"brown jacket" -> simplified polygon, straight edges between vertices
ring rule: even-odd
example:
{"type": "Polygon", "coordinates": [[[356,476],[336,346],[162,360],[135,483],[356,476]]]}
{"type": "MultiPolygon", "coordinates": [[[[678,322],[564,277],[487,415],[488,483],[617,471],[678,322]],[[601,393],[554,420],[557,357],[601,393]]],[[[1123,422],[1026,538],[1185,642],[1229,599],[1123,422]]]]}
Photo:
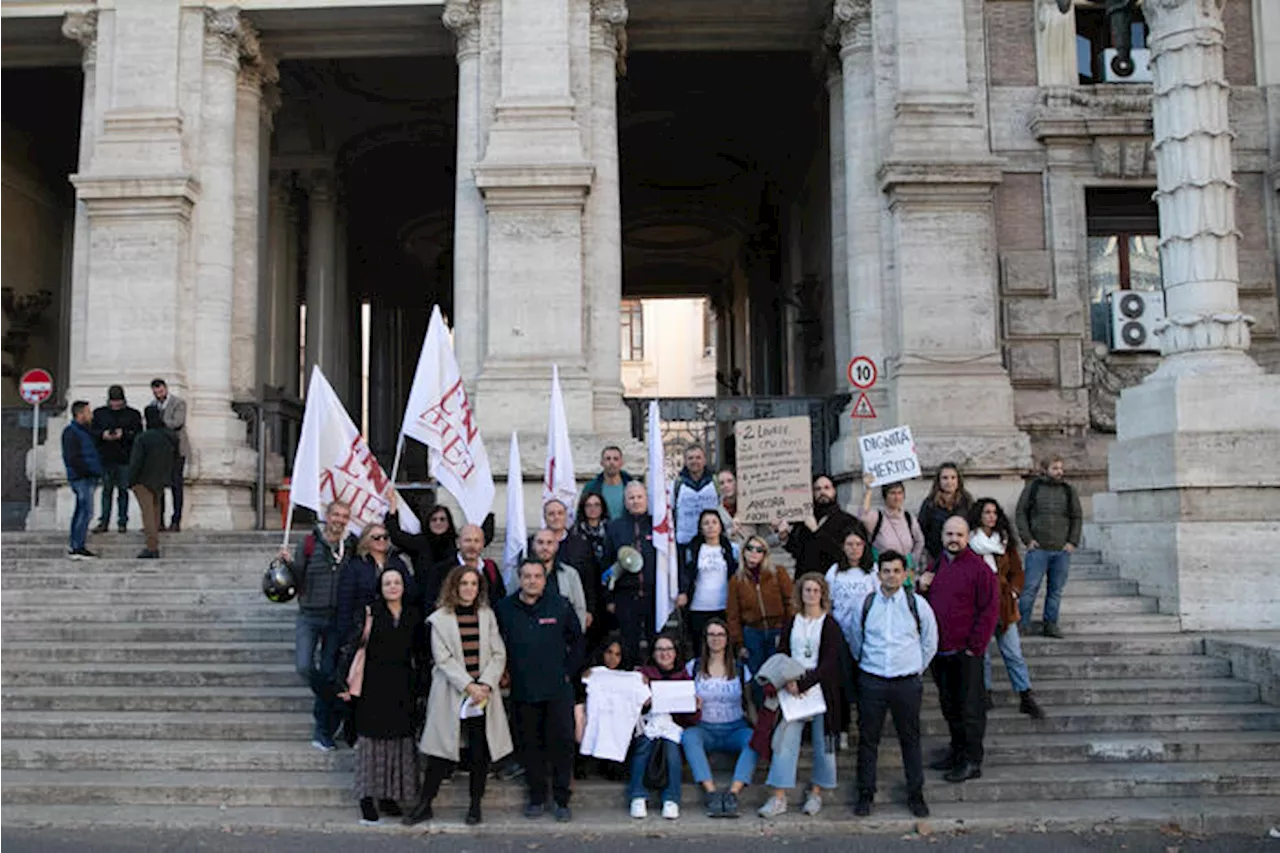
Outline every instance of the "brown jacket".
{"type": "Polygon", "coordinates": [[[729,579],[726,611],[730,637],[735,643],[743,644],[743,626],[758,629],[780,629],[785,621],[793,615],[793,583],[787,569],[775,566],[770,570],[762,572],[758,586],[745,571],[738,571],[729,579]]]}
{"type": "Polygon", "coordinates": [[[996,558],[1000,591],[1000,604],[997,630],[1002,633],[1010,626],[1020,622],[1019,599],[1022,593],[1025,579],[1023,565],[1015,543],[1011,540],[1006,547],[1006,553],[996,558]]]}

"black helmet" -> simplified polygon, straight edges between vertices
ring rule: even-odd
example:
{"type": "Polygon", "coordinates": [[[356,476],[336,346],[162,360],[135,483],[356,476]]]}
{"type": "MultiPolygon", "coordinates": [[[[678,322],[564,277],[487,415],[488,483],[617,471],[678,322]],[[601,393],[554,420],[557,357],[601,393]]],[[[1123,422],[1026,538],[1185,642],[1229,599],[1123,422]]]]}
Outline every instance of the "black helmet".
{"type": "Polygon", "coordinates": [[[271,562],[262,579],[262,589],[266,597],[273,602],[284,603],[293,599],[297,593],[297,588],[295,578],[291,568],[284,560],[277,558],[271,562]]]}

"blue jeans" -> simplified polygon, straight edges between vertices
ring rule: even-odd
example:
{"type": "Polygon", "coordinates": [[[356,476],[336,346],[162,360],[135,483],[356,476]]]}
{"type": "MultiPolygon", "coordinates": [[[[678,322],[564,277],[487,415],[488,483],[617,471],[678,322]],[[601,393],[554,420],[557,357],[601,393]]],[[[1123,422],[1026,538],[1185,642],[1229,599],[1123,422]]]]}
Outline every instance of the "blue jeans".
{"type": "Polygon", "coordinates": [[[313,693],[314,739],[329,744],[341,717],[341,701],[337,697],[334,679],[338,653],[342,635],[335,617],[321,614],[298,613],[295,630],[295,666],[298,673],[308,684],[313,693]]]}
{"type": "Polygon", "coordinates": [[[88,531],[93,512],[93,502],[97,481],[93,478],[82,478],[68,482],[76,498],[76,504],[71,523],[69,541],[69,547],[71,551],[85,550],[88,531]]]}
{"type": "Polygon", "coordinates": [[[796,776],[803,731],[809,725],[813,751],[812,785],[826,789],[835,789],[837,785],[835,754],[826,750],[824,721],[826,714],[821,714],[809,720],[791,721],[780,720],[773,735],[773,754],[766,784],[776,789],[788,789],[796,787],[796,776]]]}
{"type": "Polygon", "coordinates": [[[736,753],[738,757],[734,768],[733,781],[750,785],[758,759],[755,752],[749,745],[752,735],[752,729],[744,719],[735,722],[719,723],[700,723],[684,730],[682,740],[684,752],[696,782],[700,783],[713,779],[706,753],[713,752],[736,753]]]}
{"type": "Polygon", "coordinates": [[[663,803],[672,802],[679,804],[681,800],[682,771],[683,767],[680,745],[664,738],[651,739],[641,735],[633,740],[630,776],[627,793],[629,799],[646,798],[648,793],[644,783],[645,770],[651,754],[656,747],[666,750],[668,773],[667,782],[661,793],[663,803]]]}
{"type": "Polygon", "coordinates": [[[110,521],[113,497],[117,498],[118,509],[117,514],[118,525],[122,527],[127,524],[128,518],[130,489],[128,464],[104,464],[103,485],[99,523],[105,527],[110,521]]]}
{"type": "Polygon", "coordinates": [[[1032,611],[1042,582],[1047,572],[1048,582],[1044,612],[1044,622],[1051,623],[1058,623],[1062,591],[1068,581],[1070,554],[1065,551],[1049,551],[1037,548],[1028,551],[1025,556],[1024,565],[1025,577],[1023,593],[1019,603],[1022,624],[1030,625],[1032,611]]]}
{"type": "MultiPolygon", "coordinates": [[[[1017,624],[1009,625],[1003,633],[997,632],[994,638],[1006,667],[1011,684],[1015,692],[1022,693],[1031,689],[1029,671],[1021,649],[1017,624]]],[[[985,689],[991,690],[992,680],[990,646],[984,655],[983,672],[985,689]]]]}

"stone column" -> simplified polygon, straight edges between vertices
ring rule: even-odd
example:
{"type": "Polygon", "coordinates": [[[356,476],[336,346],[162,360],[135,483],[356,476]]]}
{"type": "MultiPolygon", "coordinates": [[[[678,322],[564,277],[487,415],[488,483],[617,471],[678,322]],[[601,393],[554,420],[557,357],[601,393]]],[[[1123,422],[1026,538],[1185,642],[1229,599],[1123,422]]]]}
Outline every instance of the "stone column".
{"type": "Polygon", "coordinates": [[[332,370],[326,374],[339,397],[351,412],[357,411],[358,407],[352,381],[351,358],[359,358],[358,339],[353,339],[353,310],[350,297],[347,261],[347,217],[345,209],[339,204],[335,218],[333,249],[334,263],[332,304],[333,308],[331,328],[332,351],[332,370]]]}
{"type": "Polygon", "coordinates": [[[280,318],[282,345],[282,384],[287,394],[297,398],[302,396],[300,355],[302,332],[299,307],[299,260],[300,244],[299,211],[292,201],[292,193],[290,193],[290,202],[286,212],[287,243],[284,279],[285,291],[282,297],[282,311],[280,318]]]}
{"type": "Polygon", "coordinates": [[[309,205],[309,229],[307,249],[305,368],[304,383],[309,382],[312,368],[318,365],[332,384],[335,380],[335,295],[336,291],[335,246],[337,209],[336,204],[336,190],[332,173],[327,171],[317,171],[310,174],[307,186],[309,205]]]}
{"type": "MultiPolygon", "coordinates": [[[[87,171],[99,127],[101,107],[98,102],[98,11],[69,13],[62,26],[63,35],[78,42],[82,48],[83,90],[77,170],[81,174],[87,171]]],[[[88,248],[89,222],[87,202],[77,194],[73,234],[70,306],[67,328],[69,335],[69,367],[76,368],[84,364],[84,336],[88,329],[86,317],[88,286],[88,248]]],[[[71,389],[78,384],[78,376],[74,373],[62,378],[69,390],[66,402],[70,403],[76,398],[71,389]]]]}
{"type": "Polygon", "coordinates": [[[264,306],[262,327],[264,339],[269,342],[267,365],[262,381],[267,387],[286,388],[290,371],[296,376],[298,369],[296,348],[290,358],[287,328],[291,325],[296,327],[296,308],[288,300],[288,279],[291,244],[297,238],[290,228],[291,202],[291,173],[276,173],[271,176],[268,196],[267,235],[267,249],[264,282],[264,306]]]}
{"type": "Polygon", "coordinates": [[[260,224],[263,199],[261,175],[263,164],[263,85],[273,85],[278,78],[274,62],[262,54],[256,32],[247,24],[242,23],[243,57],[238,78],[235,118],[235,229],[234,287],[232,311],[232,391],[236,400],[255,400],[260,392],[259,361],[259,297],[262,285],[259,272],[260,224]]]}
{"type": "Polygon", "coordinates": [[[1153,114],[1162,264],[1167,320],[1159,331],[1164,359],[1159,368],[1138,386],[1123,391],[1117,409],[1117,440],[1109,452],[1109,493],[1095,496],[1093,506],[1104,550],[1145,593],[1159,596],[1161,612],[1178,615],[1183,630],[1280,629],[1280,593],[1270,581],[1271,557],[1280,546],[1280,376],[1264,374],[1247,354],[1252,319],[1239,311],[1235,200],[1228,107],[1229,87],[1224,75],[1222,3],[1199,0],[1146,0],[1153,79],[1153,114]]]}
{"type": "Polygon", "coordinates": [[[586,276],[588,315],[587,333],[593,398],[593,427],[596,434],[625,436],[629,431],[629,415],[622,402],[620,347],[620,305],[622,297],[622,248],[619,174],[616,76],[625,55],[627,10],[624,0],[591,0],[590,155],[595,165],[594,181],[586,201],[586,276]]]}
{"type": "Polygon", "coordinates": [[[453,309],[454,347],[464,381],[471,384],[479,372],[484,344],[484,279],[486,220],[484,202],[475,183],[474,167],[480,161],[483,148],[481,58],[481,0],[446,0],[442,23],[455,35],[458,70],[458,97],[454,220],[453,309]]]}
{"type": "MultiPolygon", "coordinates": [[[[833,329],[836,384],[842,388],[845,368],[853,353],[848,309],[850,297],[848,278],[846,191],[846,159],[843,70],[838,57],[828,57],[826,86],[828,95],[831,263],[833,329]]],[[[833,40],[832,47],[838,51],[839,44],[833,40]]]]}

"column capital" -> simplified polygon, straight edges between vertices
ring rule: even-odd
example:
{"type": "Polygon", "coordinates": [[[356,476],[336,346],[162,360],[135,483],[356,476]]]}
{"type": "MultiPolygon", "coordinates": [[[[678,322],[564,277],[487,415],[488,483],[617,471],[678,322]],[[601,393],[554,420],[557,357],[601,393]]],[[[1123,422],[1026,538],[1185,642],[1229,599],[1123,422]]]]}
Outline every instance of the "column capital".
{"type": "Polygon", "coordinates": [[[205,62],[218,62],[238,66],[240,61],[242,28],[238,7],[211,8],[207,6],[204,10],[205,24],[205,62]]]}
{"type": "Polygon", "coordinates": [[[336,202],[337,196],[337,185],[335,173],[330,169],[314,169],[298,175],[300,185],[308,195],[312,202],[336,202]]]}
{"type": "Polygon", "coordinates": [[[824,34],[825,42],[836,50],[850,49],[870,47],[872,39],[871,21],[872,9],[872,0],[834,0],[831,19],[824,34]]]}
{"type": "Polygon", "coordinates": [[[65,15],[61,28],[62,35],[79,43],[83,50],[82,63],[87,67],[96,63],[96,54],[98,30],[98,10],[91,10],[84,12],[70,12],[65,15]]]}
{"type": "Polygon", "coordinates": [[[456,45],[456,52],[459,58],[465,55],[478,52],[480,44],[480,0],[446,0],[442,18],[443,25],[454,34],[456,45]]]}
{"type": "Polygon", "coordinates": [[[619,73],[625,73],[625,59],[628,45],[625,27],[628,21],[629,11],[625,0],[591,0],[591,49],[616,52],[619,73]]]}
{"type": "Polygon", "coordinates": [[[1141,11],[1150,31],[1162,30],[1185,29],[1189,30],[1207,28],[1217,30],[1220,35],[1223,30],[1223,8],[1226,0],[1144,0],[1141,11]]]}

